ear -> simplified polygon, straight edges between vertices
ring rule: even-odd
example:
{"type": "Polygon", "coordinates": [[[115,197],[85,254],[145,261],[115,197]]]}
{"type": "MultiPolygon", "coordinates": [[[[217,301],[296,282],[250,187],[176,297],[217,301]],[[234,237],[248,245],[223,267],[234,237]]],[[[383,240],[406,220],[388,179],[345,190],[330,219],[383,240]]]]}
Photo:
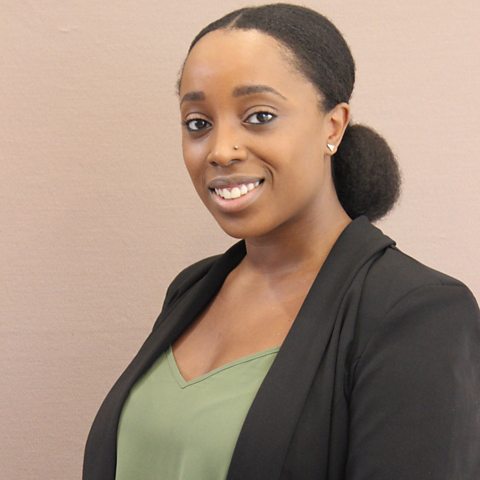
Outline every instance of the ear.
{"type": "Polygon", "coordinates": [[[326,124],[327,144],[333,146],[333,150],[325,145],[327,155],[333,155],[337,150],[350,120],[350,104],[343,102],[338,104],[327,113],[325,119],[326,124]]]}

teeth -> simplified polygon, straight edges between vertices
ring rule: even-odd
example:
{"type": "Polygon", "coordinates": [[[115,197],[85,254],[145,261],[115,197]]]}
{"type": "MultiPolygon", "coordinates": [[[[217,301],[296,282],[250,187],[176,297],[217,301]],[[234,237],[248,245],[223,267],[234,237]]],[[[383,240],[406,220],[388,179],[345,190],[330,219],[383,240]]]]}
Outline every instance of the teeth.
{"type": "Polygon", "coordinates": [[[260,185],[260,181],[256,181],[255,183],[243,184],[239,187],[235,187],[231,189],[225,188],[215,188],[214,190],[216,194],[225,199],[235,199],[240,197],[246,194],[254,189],[260,185]]]}
{"type": "Polygon", "coordinates": [[[238,187],[234,187],[231,191],[231,197],[229,198],[239,198],[241,196],[241,192],[239,188],[238,187]]]}

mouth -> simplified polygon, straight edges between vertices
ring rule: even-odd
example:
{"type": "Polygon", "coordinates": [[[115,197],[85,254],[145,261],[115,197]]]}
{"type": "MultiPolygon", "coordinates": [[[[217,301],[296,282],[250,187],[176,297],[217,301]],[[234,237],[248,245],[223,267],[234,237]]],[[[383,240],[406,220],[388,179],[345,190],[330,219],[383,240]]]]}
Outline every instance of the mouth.
{"type": "Polygon", "coordinates": [[[248,194],[259,187],[264,181],[264,179],[261,179],[254,182],[246,183],[240,183],[227,186],[220,188],[209,188],[210,192],[224,200],[232,200],[240,198],[248,194]]]}
{"type": "Polygon", "coordinates": [[[211,197],[220,210],[228,213],[235,212],[242,210],[255,201],[261,193],[264,182],[264,179],[259,179],[254,182],[233,184],[226,186],[215,188],[209,188],[211,197]]]}

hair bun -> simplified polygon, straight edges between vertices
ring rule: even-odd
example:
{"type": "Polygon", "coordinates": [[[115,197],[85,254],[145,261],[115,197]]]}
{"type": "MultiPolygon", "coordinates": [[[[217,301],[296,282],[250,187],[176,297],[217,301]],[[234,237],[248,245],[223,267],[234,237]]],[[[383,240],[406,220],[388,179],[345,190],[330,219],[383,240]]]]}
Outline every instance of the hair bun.
{"type": "Polygon", "coordinates": [[[347,213],[352,219],[365,214],[371,222],[377,220],[391,210],[398,199],[400,192],[401,176],[397,162],[393,153],[384,138],[371,128],[360,124],[347,126],[342,141],[332,159],[332,169],[335,186],[340,202],[347,213]]]}

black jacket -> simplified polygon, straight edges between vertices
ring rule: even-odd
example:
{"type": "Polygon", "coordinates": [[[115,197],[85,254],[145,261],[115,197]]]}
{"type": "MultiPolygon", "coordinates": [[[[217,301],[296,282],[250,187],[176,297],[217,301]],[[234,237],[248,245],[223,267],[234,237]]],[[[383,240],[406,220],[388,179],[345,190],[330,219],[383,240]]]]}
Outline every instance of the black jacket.
{"type": "MultiPolygon", "coordinates": [[[[362,216],[350,223],[337,241],[317,276],[248,413],[234,451],[227,480],[480,480],[480,323],[478,306],[470,291],[459,281],[422,265],[397,249],[394,242],[362,216]]],[[[159,356],[202,311],[220,288],[226,276],[245,256],[245,242],[240,240],[224,254],[205,259],[183,270],[169,286],[162,310],[151,333],[135,357],[107,395],[94,421],[86,443],[83,480],[111,480],[115,479],[117,425],[122,408],[131,388],[159,356]]]]}

